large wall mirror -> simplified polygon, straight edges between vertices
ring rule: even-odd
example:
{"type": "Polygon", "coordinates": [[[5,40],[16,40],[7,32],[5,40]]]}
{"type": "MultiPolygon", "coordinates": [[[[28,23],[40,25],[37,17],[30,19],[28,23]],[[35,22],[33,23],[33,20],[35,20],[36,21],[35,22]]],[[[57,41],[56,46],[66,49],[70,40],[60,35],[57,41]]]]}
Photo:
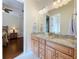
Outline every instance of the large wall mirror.
{"type": "MultiPolygon", "coordinates": [[[[77,17],[76,12],[76,7],[74,6],[75,4],[74,0],[72,0],[72,1],[68,3],[68,4],[63,6],[63,7],[55,9],[49,11],[46,15],[48,15],[49,21],[48,20],[49,24],[49,25],[50,26],[45,28],[47,29],[48,27],[49,30],[49,32],[58,34],[69,35],[75,35],[76,37],[77,33],[77,27],[76,29],[77,25],[77,22],[76,15],[77,17]]],[[[46,26],[48,24],[46,21],[46,26]]],[[[47,18],[46,19],[47,21],[47,18]]]]}
{"type": "MultiPolygon", "coordinates": [[[[62,14],[60,13],[56,13],[58,14],[55,14],[51,16],[46,16],[46,32],[51,33],[59,34],[68,35],[77,35],[77,31],[76,26],[77,26],[76,19],[76,14],[72,14],[72,15],[69,20],[68,20],[63,19],[62,21],[62,14]]],[[[63,18],[64,18],[64,17],[63,16],[63,18]]]]}

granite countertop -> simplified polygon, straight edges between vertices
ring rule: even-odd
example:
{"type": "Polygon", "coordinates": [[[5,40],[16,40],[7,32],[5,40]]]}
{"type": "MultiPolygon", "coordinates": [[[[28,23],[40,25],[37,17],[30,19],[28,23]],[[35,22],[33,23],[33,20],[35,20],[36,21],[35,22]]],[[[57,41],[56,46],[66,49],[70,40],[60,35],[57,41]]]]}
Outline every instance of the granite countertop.
{"type": "Polygon", "coordinates": [[[44,39],[48,41],[62,45],[67,46],[65,47],[77,48],[77,39],[72,37],[70,38],[66,38],[66,36],[62,37],[60,34],[61,37],[57,37],[54,35],[42,34],[43,33],[37,34],[35,34],[33,33],[34,36],[44,39]],[[54,36],[55,36],[55,37],[54,38],[54,36]],[[64,39],[64,37],[65,37],[65,38],[64,39]]]}

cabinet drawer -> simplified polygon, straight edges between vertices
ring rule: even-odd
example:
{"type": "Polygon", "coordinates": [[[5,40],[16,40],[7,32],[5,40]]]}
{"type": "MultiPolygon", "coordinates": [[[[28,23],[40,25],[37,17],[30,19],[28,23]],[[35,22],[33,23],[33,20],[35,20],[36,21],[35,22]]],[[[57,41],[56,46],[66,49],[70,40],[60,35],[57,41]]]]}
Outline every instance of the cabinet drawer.
{"type": "Polygon", "coordinates": [[[39,39],[39,41],[41,44],[45,44],[45,40],[43,39],[39,39]]]}
{"type": "Polygon", "coordinates": [[[58,51],[56,51],[56,59],[73,59],[73,57],[69,56],[58,51]]]}
{"type": "Polygon", "coordinates": [[[54,43],[48,41],[47,43],[46,41],[46,45],[47,45],[59,51],[68,55],[73,56],[74,50],[73,48],[65,47],[65,46],[54,43]]]}
{"type": "Polygon", "coordinates": [[[32,37],[31,36],[32,40],[37,40],[35,41],[39,40],[37,37],[33,36],[32,37]]]}

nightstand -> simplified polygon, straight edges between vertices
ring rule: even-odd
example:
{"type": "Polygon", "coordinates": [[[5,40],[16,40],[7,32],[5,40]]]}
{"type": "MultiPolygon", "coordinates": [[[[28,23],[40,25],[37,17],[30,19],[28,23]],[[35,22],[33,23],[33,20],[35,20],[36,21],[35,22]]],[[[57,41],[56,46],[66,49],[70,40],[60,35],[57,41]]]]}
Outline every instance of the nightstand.
{"type": "Polygon", "coordinates": [[[10,39],[17,39],[17,33],[10,33],[10,39]]]}

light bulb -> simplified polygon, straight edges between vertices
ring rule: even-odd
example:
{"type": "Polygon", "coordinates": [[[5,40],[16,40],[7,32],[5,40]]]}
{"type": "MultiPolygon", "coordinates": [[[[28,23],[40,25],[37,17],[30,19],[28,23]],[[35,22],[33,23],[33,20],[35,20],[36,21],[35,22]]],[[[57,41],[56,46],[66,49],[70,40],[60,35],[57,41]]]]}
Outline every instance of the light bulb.
{"type": "Polygon", "coordinates": [[[71,0],[63,0],[63,5],[64,5],[68,4],[71,0]]]}
{"type": "Polygon", "coordinates": [[[58,3],[62,2],[60,1],[62,0],[57,0],[58,3]]]}
{"type": "Polygon", "coordinates": [[[56,2],[53,3],[54,9],[56,5],[56,2]]]}
{"type": "Polygon", "coordinates": [[[44,14],[48,12],[48,10],[49,9],[45,8],[41,10],[40,9],[39,14],[44,14]]]}
{"type": "Polygon", "coordinates": [[[61,2],[60,4],[59,2],[59,7],[62,7],[63,6],[63,2],[61,2]]]}

